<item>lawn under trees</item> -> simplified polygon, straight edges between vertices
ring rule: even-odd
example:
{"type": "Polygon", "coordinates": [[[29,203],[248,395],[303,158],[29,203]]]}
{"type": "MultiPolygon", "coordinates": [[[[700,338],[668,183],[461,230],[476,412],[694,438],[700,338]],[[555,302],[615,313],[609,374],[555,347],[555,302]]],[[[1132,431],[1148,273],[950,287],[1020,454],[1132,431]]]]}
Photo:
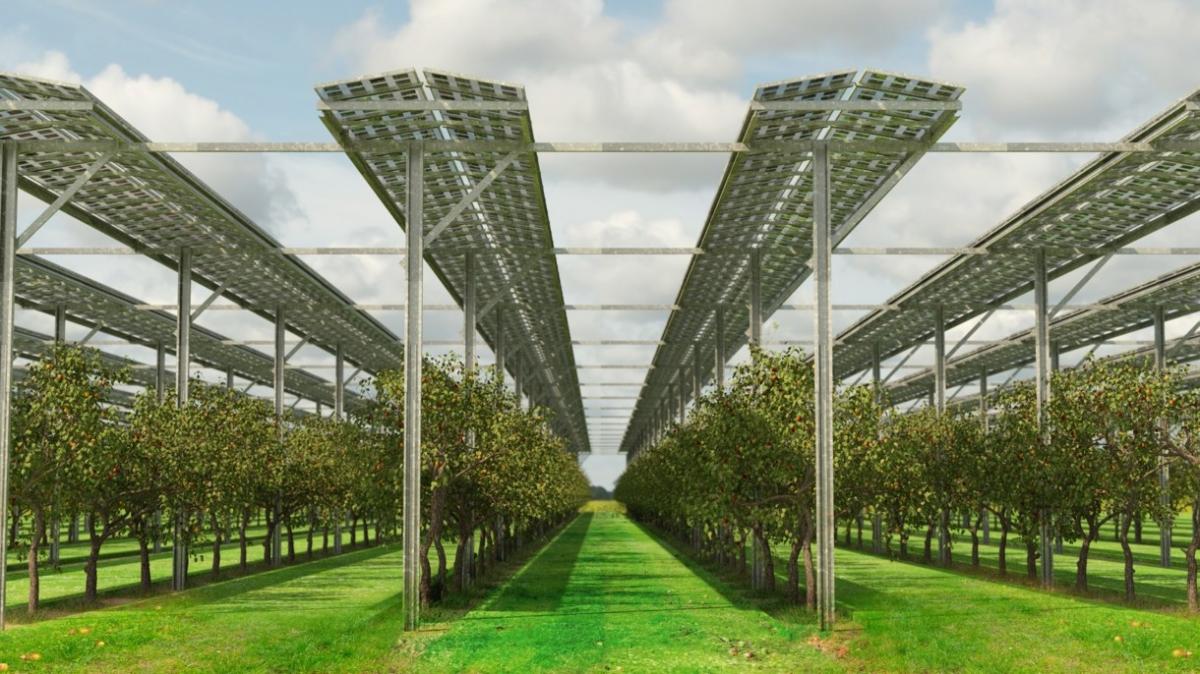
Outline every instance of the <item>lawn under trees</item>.
{"type": "Polygon", "coordinates": [[[840,547],[837,554],[839,609],[844,617],[832,634],[819,634],[813,616],[781,596],[750,592],[744,577],[695,560],[683,545],[629,520],[608,502],[594,503],[540,548],[533,546],[471,590],[430,609],[418,633],[403,633],[400,596],[401,552],[395,544],[366,549],[108,608],[16,626],[0,636],[0,659],[14,671],[408,672],[643,671],[707,672],[750,667],[762,671],[973,671],[1030,672],[1195,671],[1196,660],[1172,652],[1200,651],[1198,622],[1176,610],[1150,610],[1041,590],[927,565],[896,561],[840,547]]]}

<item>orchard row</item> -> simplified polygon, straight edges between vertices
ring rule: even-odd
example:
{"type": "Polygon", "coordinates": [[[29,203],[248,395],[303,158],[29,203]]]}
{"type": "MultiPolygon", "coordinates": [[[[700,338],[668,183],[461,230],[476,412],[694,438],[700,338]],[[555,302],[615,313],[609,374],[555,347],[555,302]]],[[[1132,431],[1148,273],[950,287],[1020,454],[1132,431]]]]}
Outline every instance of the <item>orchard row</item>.
{"type": "MultiPolygon", "coordinates": [[[[924,532],[926,562],[935,536],[941,543],[940,562],[949,564],[954,530],[970,534],[973,565],[979,565],[979,533],[988,522],[999,522],[999,571],[1006,574],[1009,536],[1014,533],[1024,542],[1027,573],[1036,576],[1042,541],[1057,538],[1080,543],[1075,586],[1086,590],[1088,550],[1106,524],[1115,524],[1123,553],[1126,598],[1134,599],[1134,559],[1129,540],[1130,524],[1147,515],[1166,525],[1189,512],[1192,535],[1183,551],[1188,564],[1187,591],[1190,609],[1197,612],[1197,550],[1200,546],[1200,393],[1181,386],[1181,371],[1156,371],[1133,362],[1090,361],[1052,375],[1049,398],[1039,416],[1035,390],[1029,382],[1011,385],[995,396],[984,414],[978,408],[942,411],[929,407],[905,414],[889,406],[874,386],[854,386],[837,391],[834,418],[835,509],[842,522],[874,520],[890,554],[908,558],[910,534],[924,532]]],[[[751,362],[738,368],[729,386],[702,397],[685,423],[673,427],[655,446],[637,456],[617,485],[616,497],[625,502],[634,516],[684,536],[712,559],[744,569],[747,543],[764,568],[751,576],[762,589],[774,589],[771,545],[788,545],[788,591],[799,603],[802,566],[808,606],[816,601],[812,546],[815,536],[814,385],[811,365],[798,352],[755,352],[751,362]]]]}
{"type": "MultiPolygon", "coordinates": [[[[249,524],[263,512],[266,518],[265,558],[281,564],[281,537],[286,530],[289,561],[294,559],[293,529],[307,527],[311,552],[313,530],[335,528],[375,525],[376,542],[397,533],[401,519],[403,472],[403,373],[381,372],[373,382],[374,394],[345,418],[276,416],[270,402],[193,380],[186,403],[178,404],[173,391],[140,394],[129,411],[107,403],[128,373],[108,368],[95,350],[60,344],[45,358],[31,364],[13,393],[9,529],[20,537],[12,543],[26,558],[29,571],[29,611],[38,610],[39,570],[63,521],[85,521],[90,544],[85,565],[85,598],[96,599],[100,556],[106,541],[129,536],[139,543],[142,589],[150,589],[150,555],[167,537],[180,551],[210,544],[213,575],[219,574],[222,543],[239,540],[241,570],[246,570],[249,524]]],[[[541,409],[525,410],[492,371],[468,371],[450,359],[425,362],[423,377],[423,512],[426,594],[447,583],[443,537],[457,536],[456,578],[468,580],[491,559],[500,559],[525,538],[542,533],[569,516],[588,496],[587,480],[549,427],[541,409]],[[427,556],[431,546],[438,550],[438,582],[432,580],[427,556]],[[478,534],[480,556],[470,544],[478,534]]]]}

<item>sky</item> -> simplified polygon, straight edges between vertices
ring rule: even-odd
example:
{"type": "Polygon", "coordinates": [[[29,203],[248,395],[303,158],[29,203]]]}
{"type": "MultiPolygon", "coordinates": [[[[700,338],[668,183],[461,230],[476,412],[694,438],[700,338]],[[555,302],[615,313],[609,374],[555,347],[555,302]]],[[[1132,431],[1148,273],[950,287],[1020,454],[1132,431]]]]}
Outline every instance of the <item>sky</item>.
{"type": "MultiPolygon", "coordinates": [[[[315,109],[317,83],[415,66],[446,70],[525,85],[536,137],[544,141],[734,141],[756,84],[848,68],[876,68],[964,85],[963,114],[945,139],[998,141],[1115,140],[1200,85],[1199,3],[1182,0],[1029,0],[812,3],[787,0],[698,1],[694,0],[418,0],[386,3],[10,0],[0,35],[0,70],[82,83],[154,141],[328,141],[315,109]]],[[[693,246],[698,238],[727,156],[545,155],[540,158],[554,239],[558,246],[693,246]]],[[[184,155],[177,158],[287,246],[402,245],[402,234],[346,158],[334,155],[184,155]]],[[[846,246],[964,246],[1077,168],[1087,155],[941,155],[927,156],[846,240],[846,246]]],[[[559,260],[567,303],[670,303],[679,289],[687,257],[568,257],[559,260]]],[[[833,302],[880,303],[936,265],[941,257],[835,257],[833,302]]],[[[312,258],[304,260],[359,303],[403,302],[402,264],[393,258],[312,258]]],[[[174,274],[149,260],[54,259],[148,302],[172,302],[174,274]]],[[[667,312],[580,312],[568,312],[573,339],[658,339],[667,312]]],[[[1095,299],[1195,261],[1171,257],[1145,259],[1115,258],[1076,298],[1080,303],[1095,299]]],[[[112,244],[67,216],[57,216],[31,242],[34,246],[112,244]]],[[[597,449],[619,431],[633,401],[585,400],[597,449]]],[[[271,326],[242,312],[208,312],[198,322],[235,338],[267,339],[271,326]]],[[[579,364],[650,364],[654,347],[575,347],[579,364]]],[[[763,339],[810,339],[811,318],[800,311],[769,318],[763,339]]],[[[610,487],[624,466],[624,457],[598,451],[582,460],[592,482],[610,487]]],[[[1002,337],[1033,323],[1029,314],[1000,311],[975,334],[977,338],[1002,337]]],[[[1142,245],[1199,246],[1191,218],[1144,239],[1142,245]]],[[[461,339],[461,315],[427,313],[426,339],[461,339]]],[[[582,370],[583,382],[642,382],[644,370],[582,370]]],[[[333,356],[307,346],[295,360],[327,368],[333,356]]],[[[1050,283],[1051,302],[1066,292],[1083,270],[1050,283]]],[[[584,395],[636,395],[639,386],[584,389],[584,395]]],[[[48,317],[21,311],[17,323],[48,331],[48,317]]],[[[426,302],[449,302],[431,274],[427,276],[426,302]]],[[[22,202],[21,217],[32,221],[41,207],[30,197],[22,202]]],[[[400,335],[402,316],[380,312],[376,316],[400,335]]],[[[862,313],[836,312],[835,329],[847,326],[862,313]]],[[[932,350],[915,355],[909,365],[931,364],[932,350]]],[[[806,283],[791,301],[808,302],[813,289],[806,283]]],[[[1171,323],[1168,337],[1190,327],[1171,323]]]]}

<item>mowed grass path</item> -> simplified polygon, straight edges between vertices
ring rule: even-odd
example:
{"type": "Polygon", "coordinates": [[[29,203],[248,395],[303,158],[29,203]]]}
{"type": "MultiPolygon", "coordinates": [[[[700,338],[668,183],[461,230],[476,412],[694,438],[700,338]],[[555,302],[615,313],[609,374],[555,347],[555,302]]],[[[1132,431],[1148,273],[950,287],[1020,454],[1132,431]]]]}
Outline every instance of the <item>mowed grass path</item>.
{"type": "Polygon", "coordinates": [[[395,664],[422,672],[702,672],[748,668],[780,672],[841,670],[836,660],[804,642],[815,631],[811,624],[790,624],[765,613],[750,600],[701,570],[682,561],[631,520],[616,512],[584,512],[518,574],[477,609],[453,623],[448,632],[428,643],[419,659],[395,664]]]}

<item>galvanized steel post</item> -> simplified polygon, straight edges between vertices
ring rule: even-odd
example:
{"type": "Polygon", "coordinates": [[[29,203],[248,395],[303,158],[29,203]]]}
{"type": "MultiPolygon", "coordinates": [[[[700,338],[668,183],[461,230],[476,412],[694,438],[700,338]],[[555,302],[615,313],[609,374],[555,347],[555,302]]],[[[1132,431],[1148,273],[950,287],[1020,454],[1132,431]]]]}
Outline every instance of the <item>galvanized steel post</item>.
{"type": "MultiPolygon", "coordinates": [[[[9,475],[11,437],[11,395],[13,380],[13,340],[16,231],[17,226],[18,170],[16,143],[0,142],[0,560],[7,560],[8,545],[9,475]]],[[[0,562],[0,630],[4,629],[7,592],[6,564],[0,562]]]]}
{"type": "MultiPolygon", "coordinates": [[[[1165,316],[1163,306],[1155,306],[1154,321],[1154,362],[1156,371],[1160,373],[1166,368],[1165,330],[1165,316]]],[[[1160,564],[1164,569],[1171,566],[1173,518],[1168,514],[1160,523],[1160,564]]],[[[1160,505],[1165,513],[1171,513],[1170,484],[1170,469],[1166,452],[1164,452],[1158,474],[1160,490],[1160,505]]],[[[1168,421],[1164,418],[1161,422],[1161,431],[1164,435],[1169,432],[1168,421]]]]}
{"type": "MultiPolygon", "coordinates": [[[[1045,249],[1038,248],[1035,252],[1034,289],[1035,311],[1035,382],[1037,413],[1037,420],[1042,442],[1047,442],[1046,415],[1050,392],[1049,381],[1051,362],[1049,335],[1048,297],[1045,249]]],[[[1040,578],[1043,587],[1053,586],[1053,550],[1050,520],[1052,512],[1044,506],[1039,514],[1040,524],[1039,538],[1042,563],[1040,578]]]]}
{"type": "MultiPolygon", "coordinates": [[[[342,421],[344,412],[344,396],[345,386],[343,349],[340,342],[336,345],[335,356],[334,399],[333,416],[336,421],[342,421]]],[[[339,555],[342,551],[342,532],[341,528],[344,517],[342,512],[339,510],[333,514],[333,529],[334,553],[339,555]]]]}
{"type": "MultiPolygon", "coordinates": [[[[286,323],[284,308],[277,304],[275,315],[273,384],[274,404],[274,411],[279,437],[282,441],[283,433],[283,405],[286,360],[287,356],[285,347],[286,323]]],[[[274,509],[274,520],[275,524],[271,537],[271,566],[279,566],[282,562],[282,510],[281,495],[277,494],[274,509]]]]}
{"type": "MultiPolygon", "coordinates": [[[[177,355],[176,380],[176,403],[181,408],[188,403],[188,392],[190,368],[191,296],[191,277],[192,255],[190,248],[184,247],[180,249],[178,264],[176,351],[177,355]]],[[[172,587],[178,591],[186,588],[186,582],[188,559],[188,551],[185,539],[187,512],[174,512],[174,532],[172,556],[173,560],[172,587]]]]}
{"type": "MultiPolygon", "coordinates": [[[[935,340],[934,387],[934,404],[939,416],[943,415],[945,411],[946,373],[946,353],[944,307],[938,304],[935,308],[935,323],[934,336],[935,340]]],[[[938,531],[938,555],[939,563],[943,566],[950,566],[952,562],[951,540],[949,531],[950,513],[948,508],[943,508],[939,516],[938,531]]]]}
{"type": "Polygon", "coordinates": [[[815,285],[814,358],[815,389],[816,503],[818,558],[819,567],[817,593],[820,628],[826,630],[832,629],[835,619],[834,544],[835,534],[833,486],[833,337],[831,315],[832,311],[830,295],[832,238],[830,204],[830,158],[827,144],[819,143],[814,147],[812,160],[813,182],[813,274],[815,285]]]}
{"type": "Polygon", "coordinates": [[[418,140],[409,145],[407,155],[407,189],[406,262],[407,294],[405,360],[405,397],[403,519],[403,572],[404,630],[415,630],[419,624],[420,594],[420,567],[418,563],[420,524],[420,504],[421,406],[423,289],[422,285],[424,224],[423,203],[423,179],[424,149],[418,140]]]}

